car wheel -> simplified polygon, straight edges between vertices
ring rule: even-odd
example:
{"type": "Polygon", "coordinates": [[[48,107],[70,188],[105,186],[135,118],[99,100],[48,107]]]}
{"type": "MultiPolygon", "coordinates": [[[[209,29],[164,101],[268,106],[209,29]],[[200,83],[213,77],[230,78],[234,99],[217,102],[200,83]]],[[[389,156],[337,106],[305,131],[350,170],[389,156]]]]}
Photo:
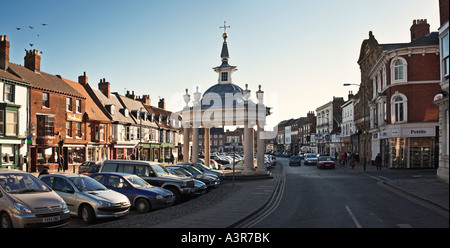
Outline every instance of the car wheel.
{"type": "Polygon", "coordinates": [[[83,221],[89,224],[93,223],[93,222],[95,219],[95,215],[94,211],[90,205],[85,204],[85,205],[82,206],[80,210],[80,215],[83,221]]]}
{"type": "Polygon", "coordinates": [[[141,198],[136,201],[135,206],[136,210],[141,213],[146,213],[150,211],[151,207],[150,203],[147,199],[141,198]]]}
{"type": "Polygon", "coordinates": [[[174,198],[174,202],[173,205],[177,205],[177,204],[181,203],[181,195],[178,189],[177,188],[172,186],[173,187],[168,187],[167,189],[171,191],[173,193],[175,200],[174,198]]]}
{"type": "Polygon", "coordinates": [[[2,215],[1,213],[0,220],[1,223],[0,228],[11,228],[13,227],[12,224],[11,220],[7,213],[3,213],[2,215]]]}

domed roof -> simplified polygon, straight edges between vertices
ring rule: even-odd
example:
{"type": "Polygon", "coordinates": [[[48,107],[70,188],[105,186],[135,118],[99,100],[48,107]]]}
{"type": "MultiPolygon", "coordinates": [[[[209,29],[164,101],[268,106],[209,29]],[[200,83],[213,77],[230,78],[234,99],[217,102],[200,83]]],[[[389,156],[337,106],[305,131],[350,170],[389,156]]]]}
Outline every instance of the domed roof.
{"type": "Polygon", "coordinates": [[[233,84],[215,84],[205,91],[201,100],[202,108],[211,108],[209,107],[218,108],[225,108],[226,104],[228,107],[236,107],[236,104],[243,106],[244,103],[243,92],[242,88],[237,85],[233,84]],[[220,97],[220,102],[218,102],[220,97]],[[231,102],[233,105],[231,106],[231,102]]]}

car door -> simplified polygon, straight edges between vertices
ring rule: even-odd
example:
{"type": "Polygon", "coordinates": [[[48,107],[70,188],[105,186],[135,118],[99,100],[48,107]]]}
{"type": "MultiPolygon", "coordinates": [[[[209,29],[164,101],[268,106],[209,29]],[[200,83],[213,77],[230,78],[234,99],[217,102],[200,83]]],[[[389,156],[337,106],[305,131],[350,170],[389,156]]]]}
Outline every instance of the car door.
{"type": "Polygon", "coordinates": [[[110,189],[123,194],[129,198],[130,202],[134,202],[134,199],[136,196],[133,191],[133,187],[124,179],[122,177],[115,175],[107,175],[105,182],[105,186],[110,189]]]}
{"type": "Polygon", "coordinates": [[[66,178],[58,177],[44,177],[43,180],[47,185],[52,185],[52,189],[60,196],[63,198],[67,205],[71,213],[76,213],[77,209],[78,206],[77,206],[75,198],[75,193],[74,195],[75,190],[72,186],[67,180],[66,178]],[[46,183],[46,180],[50,180],[48,181],[46,183]],[[50,182],[51,184],[48,183],[50,182]]]}

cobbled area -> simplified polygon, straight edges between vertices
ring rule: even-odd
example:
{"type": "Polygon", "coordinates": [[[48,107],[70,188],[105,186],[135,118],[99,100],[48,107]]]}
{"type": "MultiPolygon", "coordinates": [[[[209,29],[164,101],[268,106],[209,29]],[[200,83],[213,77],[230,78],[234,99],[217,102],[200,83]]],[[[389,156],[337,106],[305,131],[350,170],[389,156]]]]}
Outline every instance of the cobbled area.
{"type": "Polygon", "coordinates": [[[90,226],[87,228],[145,228],[186,215],[208,208],[213,206],[234,192],[241,186],[233,185],[232,181],[224,180],[218,188],[213,189],[200,197],[194,198],[178,205],[158,210],[144,214],[140,214],[131,216],[127,216],[118,220],[112,221],[90,226]]]}

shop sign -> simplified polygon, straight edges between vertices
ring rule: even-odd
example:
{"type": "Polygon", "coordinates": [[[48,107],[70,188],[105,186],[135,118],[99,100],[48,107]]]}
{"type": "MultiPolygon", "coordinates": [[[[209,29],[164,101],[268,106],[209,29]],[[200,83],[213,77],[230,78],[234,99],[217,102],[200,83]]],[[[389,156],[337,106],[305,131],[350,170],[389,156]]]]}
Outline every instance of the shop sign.
{"type": "Polygon", "coordinates": [[[435,128],[433,127],[416,127],[414,128],[403,128],[402,131],[402,135],[405,137],[430,137],[435,136],[435,128]]]}
{"type": "Polygon", "coordinates": [[[67,120],[70,121],[82,122],[82,115],[80,114],[71,113],[67,113],[67,120]]]}

